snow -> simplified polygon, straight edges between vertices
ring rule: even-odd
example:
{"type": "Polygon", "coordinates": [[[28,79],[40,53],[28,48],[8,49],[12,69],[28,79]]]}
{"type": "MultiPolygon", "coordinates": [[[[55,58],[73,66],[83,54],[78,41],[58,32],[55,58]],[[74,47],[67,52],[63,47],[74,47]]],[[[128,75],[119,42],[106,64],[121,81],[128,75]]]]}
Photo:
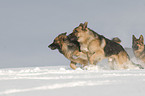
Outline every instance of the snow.
{"type": "Polygon", "coordinates": [[[20,68],[16,68],[0,69],[0,96],[75,96],[87,96],[89,95],[94,96],[98,95],[105,96],[111,95],[114,96],[144,96],[145,94],[144,87],[145,89],[145,71],[144,69],[134,70],[110,70],[100,69],[99,71],[94,68],[96,70],[83,70],[79,68],[77,70],[73,70],[68,67],[70,66],[50,66],[46,67],[38,67],[20,68]]]}
{"type": "MultiPolygon", "coordinates": [[[[97,96],[95,95],[104,96],[144,96],[145,94],[145,69],[139,69],[117,70],[110,70],[107,65],[107,60],[104,60],[97,65],[99,66],[89,66],[84,68],[84,70],[78,67],[76,70],[72,70],[68,65],[57,66],[60,64],[55,64],[55,66],[40,67],[10,68],[0,69],[0,96],[90,96],[97,96]]],[[[126,47],[126,51],[130,54],[131,59],[134,63],[139,64],[139,61],[135,58],[131,49],[126,47]]]]}

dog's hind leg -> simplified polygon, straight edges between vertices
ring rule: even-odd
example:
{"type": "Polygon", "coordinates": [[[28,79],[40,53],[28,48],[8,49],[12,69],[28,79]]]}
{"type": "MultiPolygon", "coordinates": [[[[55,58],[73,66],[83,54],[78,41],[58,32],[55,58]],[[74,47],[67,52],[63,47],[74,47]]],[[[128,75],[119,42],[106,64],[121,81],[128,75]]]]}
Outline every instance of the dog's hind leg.
{"type": "Polygon", "coordinates": [[[71,61],[70,66],[71,68],[75,70],[77,67],[75,62],[71,61]]]}
{"type": "Polygon", "coordinates": [[[113,55],[111,56],[115,59],[116,63],[115,69],[128,69],[128,66],[127,66],[129,62],[130,61],[128,56],[126,52],[125,51],[121,51],[119,54],[113,55]]]}

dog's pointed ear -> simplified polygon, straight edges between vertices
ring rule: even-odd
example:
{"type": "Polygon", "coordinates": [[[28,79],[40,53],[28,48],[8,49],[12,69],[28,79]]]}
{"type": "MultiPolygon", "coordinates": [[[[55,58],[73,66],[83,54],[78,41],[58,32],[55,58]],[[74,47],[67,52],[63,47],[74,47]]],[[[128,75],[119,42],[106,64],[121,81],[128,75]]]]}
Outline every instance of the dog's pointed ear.
{"type": "Polygon", "coordinates": [[[85,22],[83,25],[83,30],[85,30],[87,28],[88,22],[85,22]]]}
{"type": "Polygon", "coordinates": [[[133,34],[132,39],[135,40],[136,40],[136,38],[133,34]]]}
{"type": "Polygon", "coordinates": [[[66,32],[64,33],[62,33],[62,35],[66,35],[68,33],[66,32]]]}
{"type": "Polygon", "coordinates": [[[139,40],[143,42],[144,42],[144,38],[143,35],[140,35],[140,36],[139,40]]]}
{"type": "Polygon", "coordinates": [[[82,23],[81,22],[79,26],[83,27],[84,24],[82,23]]]}

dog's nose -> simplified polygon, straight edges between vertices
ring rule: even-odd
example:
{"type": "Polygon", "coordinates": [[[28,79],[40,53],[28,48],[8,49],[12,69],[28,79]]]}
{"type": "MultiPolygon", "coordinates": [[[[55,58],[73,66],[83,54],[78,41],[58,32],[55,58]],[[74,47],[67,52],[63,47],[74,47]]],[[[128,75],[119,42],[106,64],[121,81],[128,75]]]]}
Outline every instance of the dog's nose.
{"type": "Polygon", "coordinates": [[[52,49],[53,50],[57,49],[57,46],[53,43],[49,45],[48,48],[52,49]]]}
{"type": "Polygon", "coordinates": [[[51,45],[48,45],[48,48],[52,48],[53,44],[49,44],[51,45]]]}
{"type": "Polygon", "coordinates": [[[47,46],[49,47],[47,48],[50,48],[51,44],[47,46]]]}

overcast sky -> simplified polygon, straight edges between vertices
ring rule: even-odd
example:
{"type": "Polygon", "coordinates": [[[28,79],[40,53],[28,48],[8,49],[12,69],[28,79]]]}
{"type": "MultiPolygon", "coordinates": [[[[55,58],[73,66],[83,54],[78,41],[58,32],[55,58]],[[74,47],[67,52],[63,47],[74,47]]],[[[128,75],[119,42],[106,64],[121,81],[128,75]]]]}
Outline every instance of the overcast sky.
{"type": "Polygon", "coordinates": [[[49,50],[47,46],[52,43],[54,38],[60,33],[65,32],[71,33],[73,29],[81,23],[88,21],[88,27],[110,39],[114,37],[119,37],[122,41],[121,45],[124,47],[130,47],[131,49],[132,43],[132,36],[134,33],[138,38],[141,34],[145,36],[145,0],[0,0],[0,59],[0,68],[10,67],[39,66],[63,65],[69,65],[69,60],[68,60],[56,50],[56,51],[49,50]]]}

